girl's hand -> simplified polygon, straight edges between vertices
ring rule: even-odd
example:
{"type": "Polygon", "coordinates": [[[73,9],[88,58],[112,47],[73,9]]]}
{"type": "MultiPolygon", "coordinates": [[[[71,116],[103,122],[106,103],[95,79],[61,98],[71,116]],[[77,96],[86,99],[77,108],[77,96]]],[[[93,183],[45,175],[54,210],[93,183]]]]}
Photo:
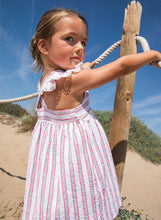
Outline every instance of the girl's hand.
{"type": "Polygon", "coordinates": [[[160,69],[161,69],[161,53],[156,51],[158,53],[158,57],[153,61],[148,64],[151,65],[155,66],[160,69]]]}
{"type": "Polygon", "coordinates": [[[95,61],[91,62],[92,63],[88,62],[87,62],[83,64],[83,68],[85,69],[88,68],[86,69],[90,68],[90,69],[94,67],[95,61]]]}

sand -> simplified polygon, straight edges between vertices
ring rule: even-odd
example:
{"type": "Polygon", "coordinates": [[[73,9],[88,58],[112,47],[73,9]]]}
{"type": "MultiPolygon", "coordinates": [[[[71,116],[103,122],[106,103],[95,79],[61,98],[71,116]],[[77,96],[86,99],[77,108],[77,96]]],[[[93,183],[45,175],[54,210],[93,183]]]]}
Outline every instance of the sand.
{"type": "MultiPolygon", "coordinates": [[[[0,142],[0,206],[0,219],[12,220],[16,220],[21,219],[23,205],[23,201],[25,186],[25,180],[27,164],[28,156],[29,144],[31,136],[31,132],[27,132],[23,133],[19,132],[19,128],[17,126],[17,122],[5,116],[0,116],[0,131],[1,135],[0,142]]],[[[131,209],[144,209],[144,214],[148,214],[150,219],[161,220],[161,165],[158,166],[146,161],[136,153],[128,151],[126,159],[122,189],[121,195],[126,197],[126,203],[131,203],[131,209]]]]}
{"type": "Polygon", "coordinates": [[[147,213],[150,218],[150,219],[161,220],[161,165],[156,165],[148,161],[144,160],[141,156],[136,153],[128,151],[126,159],[125,167],[124,172],[123,183],[121,192],[122,196],[126,196],[129,203],[131,203],[131,207],[135,209],[135,210],[139,209],[143,209],[144,211],[144,217],[147,213]]]}

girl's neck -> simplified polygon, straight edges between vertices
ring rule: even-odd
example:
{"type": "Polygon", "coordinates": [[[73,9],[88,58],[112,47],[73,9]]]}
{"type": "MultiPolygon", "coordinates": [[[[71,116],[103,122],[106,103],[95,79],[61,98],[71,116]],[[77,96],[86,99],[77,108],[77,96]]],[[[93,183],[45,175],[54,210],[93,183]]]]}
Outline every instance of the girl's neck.
{"type": "Polygon", "coordinates": [[[53,71],[57,70],[61,70],[65,71],[63,69],[58,66],[54,64],[50,65],[46,65],[46,67],[44,67],[43,75],[48,75],[53,71]]]}
{"type": "Polygon", "coordinates": [[[45,67],[41,78],[40,81],[42,83],[48,75],[52,72],[56,70],[62,70],[62,69],[55,65],[51,66],[49,66],[45,67]]]}
{"type": "Polygon", "coordinates": [[[44,66],[44,70],[41,77],[40,82],[41,84],[49,74],[55,70],[57,69],[53,67],[46,66],[45,68],[44,66]]]}

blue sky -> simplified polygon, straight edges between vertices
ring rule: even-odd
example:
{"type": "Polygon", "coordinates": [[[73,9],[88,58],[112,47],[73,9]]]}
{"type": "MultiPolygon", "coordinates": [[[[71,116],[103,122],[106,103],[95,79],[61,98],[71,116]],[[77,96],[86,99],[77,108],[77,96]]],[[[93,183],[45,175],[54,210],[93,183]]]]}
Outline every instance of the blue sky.
{"type": "MultiPolygon", "coordinates": [[[[126,0],[87,0],[14,0],[0,0],[0,99],[12,98],[27,95],[37,91],[37,83],[41,75],[33,73],[31,65],[33,61],[30,54],[29,48],[30,40],[34,33],[37,23],[44,12],[52,8],[61,7],[74,9],[79,11],[86,19],[89,25],[88,44],[86,48],[86,57],[85,61],[93,61],[107,48],[117,41],[121,39],[124,16],[125,9],[130,1],[126,0]]],[[[144,122],[148,127],[161,136],[161,70],[148,65],[137,71],[136,76],[132,114],[144,122]]],[[[151,49],[153,49],[161,51],[161,15],[160,11],[161,7],[161,0],[139,0],[143,7],[142,12],[140,35],[145,37],[148,41],[151,49]]],[[[114,101],[116,82],[115,81],[94,90],[90,91],[91,105],[94,110],[112,110],[114,101]]],[[[113,61],[119,57],[120,48],[118,48],[106,59],[100,65],[113,61]]],[[[31,110],[34,100],[31,100],[18,103],[23,107],[31,110]]],[[[139,46],[137,51],[141,52],[141,47],[139,46]]]]}

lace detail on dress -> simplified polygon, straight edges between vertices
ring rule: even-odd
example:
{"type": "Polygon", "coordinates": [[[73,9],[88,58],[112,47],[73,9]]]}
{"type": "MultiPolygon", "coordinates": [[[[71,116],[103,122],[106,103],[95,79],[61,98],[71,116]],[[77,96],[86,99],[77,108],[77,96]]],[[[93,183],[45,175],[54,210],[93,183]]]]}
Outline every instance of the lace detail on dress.
{"type": "Polygon", "coordinates": [[[41,95],[45,92],[49,92],[55,90],[56,88],[56,84],[55,80],[58,80],[63,77],[67,77],[71,76],[72,72],[78,72],[82,69],[84,68],[85,69],[83,66],[83,63],[82,62],[77,65],[76,65],[74,69],[70,69],[64,72],[65,71],[60,70],[56,70],[50,73],[48,77],[46,78],[40,88],[40,81],[38,84],[38,89],[39,95],[41,95]]]}

